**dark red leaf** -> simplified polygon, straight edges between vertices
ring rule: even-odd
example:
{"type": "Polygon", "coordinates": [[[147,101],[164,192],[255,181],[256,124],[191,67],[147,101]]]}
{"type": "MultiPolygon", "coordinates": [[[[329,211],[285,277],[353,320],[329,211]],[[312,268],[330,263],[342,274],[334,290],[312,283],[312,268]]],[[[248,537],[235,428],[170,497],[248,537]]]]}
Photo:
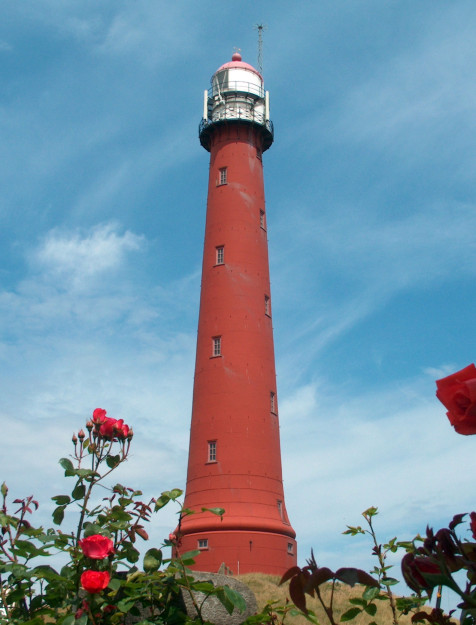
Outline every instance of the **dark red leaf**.
{"type": "Polygon", "coordinates": [[[303,612],[307,614],[306,600],[305,596],[304,587],[305,581],[302,574],[292,577],[290,582],[289,589],[290,596],[295,606],[299,608],[303,612]]]}
{"type": "Polygon", "coordinates": [[[296,575],[300,573],[301,573],[301,568],[297,566],[293,566],[284,573],[279,583],[279,585],[281,585],[296,575]]]}

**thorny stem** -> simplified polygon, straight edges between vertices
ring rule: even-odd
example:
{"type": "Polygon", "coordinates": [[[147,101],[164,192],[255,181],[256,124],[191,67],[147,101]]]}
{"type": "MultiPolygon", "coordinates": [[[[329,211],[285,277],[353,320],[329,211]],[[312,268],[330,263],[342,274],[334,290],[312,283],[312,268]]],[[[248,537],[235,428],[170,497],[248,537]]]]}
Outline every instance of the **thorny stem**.
{"type": "MultiPolygon", "coordinates": [[[[332,602],[332,598],[331,601],[330,607],[327,607],[324,602],[321,595],[319,588],[317,586],[316,590],[315,588],[317,597],[321,604],[328,618],[331,625],[337,625],[333,617],[332,602]]],[[[335,579],[334,582],[335,584],[335,579]]]]}
{"type": "Polygon", "coordinates": [[[1,596],[2,606],[8,619],[10,620],[11,618],[11,611],[9,606],[7,603],[7,594],[4,586],[2,583],[1,575],[0,577],[0,592],[1,596]]]}
{"type": "MultiPolygon", "coordinates": [[[[177,559],[180,564],[185,582],[185,586],[188,593],[191,599],[193,605],[196,611],[197,615],[200,620],[200,624],[204,625],[204,621],[201,612],[201,606],[199,606],[192,589],[191,589],[189,581],[186,572],[185,567],[179,554],[177,554],[177,559]]],[[[202,604],[203,606],[203,601],[202,604]]]]}
{"type": "MultiPolygon", "coordinates": [[[[385,567],[385,555],[382,554],[381,546],[378,544],[373,526],[372,525],[372,517],[364,515],[364,519],[365,518],[370,528],[370,532],[369,532],[372,537],[374,543],[376,556],[377,555],[381,570],[383,575],[385,575],[384,571],[385,567]]],[[[398,619],[396,606],[394,596],[389,586],[386,586],[385,592],[387,595],[391,607],[393,619],[393,625],[398,625],[398,619]]],[[[379,579],[381,576],[379,573],[379,579]]]]}

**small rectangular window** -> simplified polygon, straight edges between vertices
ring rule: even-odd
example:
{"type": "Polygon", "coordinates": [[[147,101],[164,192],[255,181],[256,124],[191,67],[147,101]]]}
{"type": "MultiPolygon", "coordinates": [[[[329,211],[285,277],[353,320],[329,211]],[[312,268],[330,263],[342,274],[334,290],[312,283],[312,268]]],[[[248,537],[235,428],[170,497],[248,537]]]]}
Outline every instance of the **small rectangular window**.
{"type": "Polygon", "coordinates": [[[266,225],[265,212],[262,210],[260,210],[260,227],[265,230],[266,230],[266,225]]]}
{"type": "Polygon", "coordinates": [[[277,500],[277,506],[280,517],[283,521],[283,513],[282,502],[281,500],[277,500]]]}
{"type": "Polygon", "coordinates": [[[218,184],[221,185],[227,184],[227,167],[225,167],[219,169],[219,180],[218,184]]]}
{"type": "Polygon", "coordinates": [[[213,337],[212,349],[212,353],[213,357],[216,357],[221,356],[221,337],[219,336],[217,337],[213,337]]]}
{"type": "Polygon", "coordinates": [[[197,545],[199,550],[207,550],[208,548],[208,539],[198,539],[198,543],[197,545]]]}
{"type": "Polygon", "coordinates": [[[224,264],[224,246],[218,246],[220,247],[216,247],[216,263],[217,265],[224,264]]]}
{"type": "Polygon", "coordinates": [[[270,299],[270,297],[266,295],[265,296],[264,301],[265,313],[267,316],[271,316],[270,299]]]}
{"type": "Polygon", "coordinates": [[[293,555],[294,553],[294,548],[293,543],[288,543],[287,548],[287,550],[288,554],[293,555]]]}
{"type": "Polygon", "coordinates": [[[274,392],[270,392],[270,407],[271,413],[275,414],[277,413],[276,406],[276,395],[274,392]]]}
{"type": "Polygon", "coordinates": [[[216,462],[217,442],[215,441],[208,441],[208,462],[216,462]]]}

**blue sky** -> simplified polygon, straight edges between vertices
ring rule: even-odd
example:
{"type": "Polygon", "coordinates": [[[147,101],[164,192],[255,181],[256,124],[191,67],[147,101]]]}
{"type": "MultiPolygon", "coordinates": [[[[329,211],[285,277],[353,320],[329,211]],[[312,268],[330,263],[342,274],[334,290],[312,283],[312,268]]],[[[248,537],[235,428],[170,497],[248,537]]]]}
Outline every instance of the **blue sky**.
{"type": "MultiPolygon", "coordinates": [[[[358,524],[361,511],[374,504],[382,511],[377,525],[383,538],[410,538],[429,524],[439,528],[456,513],[474,510],[474,439],[455,435],[434,395],[434,380],[475,361],[476,187],[474,137],[476,126],[476,6],[473,1],[407,0],[326,0],[303,2],[178,2],[102,0],[17,2],[3,1],[0,25],[0,331],[2,475],[16,497],[33,493],[41,499],[44,518],[50,513],[48,498],[66,490],[57,458],[67,453],[70,437],[98,405],[134,426],[133,454],[121,479],[153,496],[185,482],[209,156],[197,141],[204,92],[213,73],[239,47],[246,62],[257,64],[257,23],[265,23],[263,61],[266,88],[270,90],[275,142],[264,158],[283,467],[287,507],[298,537],[300,563],[314,550],[320,565],[370,565],[366,542],[340,535],[347,524],[358,524]]],[[[154,537],[159,541],[175,523],[172,510],[155,520],[154,537]]]]}

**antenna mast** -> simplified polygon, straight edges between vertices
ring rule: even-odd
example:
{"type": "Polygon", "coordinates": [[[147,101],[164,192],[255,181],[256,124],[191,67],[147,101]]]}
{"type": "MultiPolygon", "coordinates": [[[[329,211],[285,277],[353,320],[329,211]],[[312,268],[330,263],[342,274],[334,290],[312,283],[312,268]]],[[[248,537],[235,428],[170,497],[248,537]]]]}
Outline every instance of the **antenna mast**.
{"type": "Polygon", "coordinates": [[[262,24],[256,24],[254,28],[258,30],[258,70],[261,75],[263,74],[263,30],[267,30],[267,25],[260,23],[262,24]]]}

